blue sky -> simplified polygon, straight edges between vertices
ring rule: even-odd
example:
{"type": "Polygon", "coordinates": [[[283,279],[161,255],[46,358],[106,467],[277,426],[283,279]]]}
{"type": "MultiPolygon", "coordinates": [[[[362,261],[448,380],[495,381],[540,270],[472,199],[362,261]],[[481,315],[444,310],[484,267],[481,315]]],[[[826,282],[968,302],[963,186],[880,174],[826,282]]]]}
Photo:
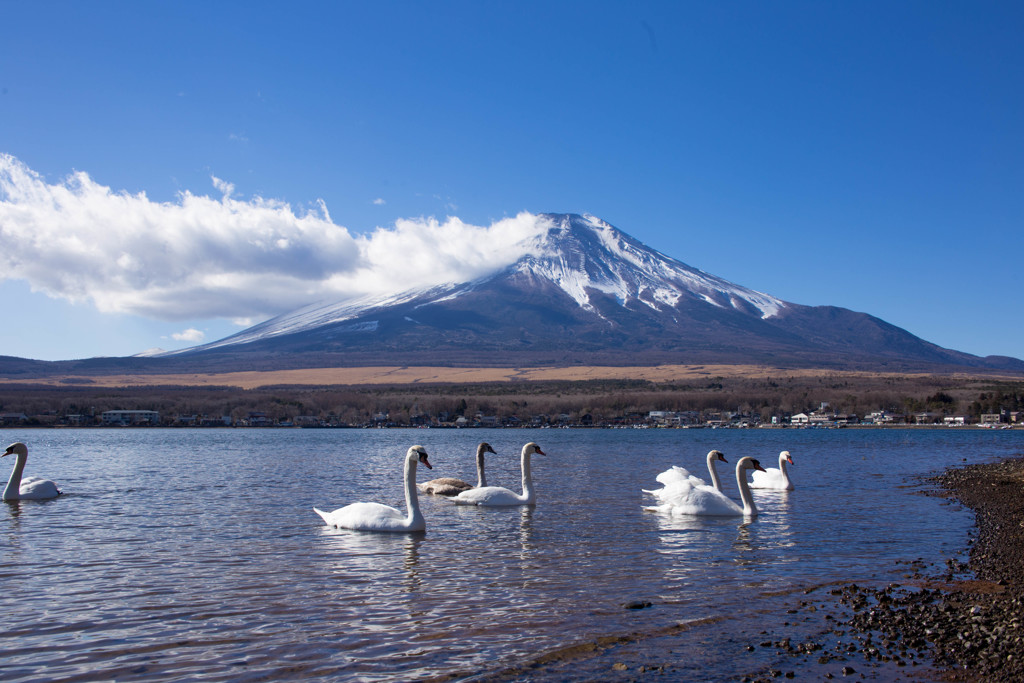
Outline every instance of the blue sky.
{"type": "Polygon", "coordinates": [[[64,2],[0,2],[0,309],[7,324],[0,354],[54,360],[177,348],[221,338],[261,319],[325,297],[475,272],[491,263],[521,226],[523,212],[574,212],[594,214],[665,254],[736,283],[803,305],[835,305],[870,313],[935,343],[974,354],[1024,357],[1024,318],[1018,284],[1024,256],[1024,4],[1009,2],[64,2]],[[444,253],[432,262],[422,257],[435,246],[444,253]]]}

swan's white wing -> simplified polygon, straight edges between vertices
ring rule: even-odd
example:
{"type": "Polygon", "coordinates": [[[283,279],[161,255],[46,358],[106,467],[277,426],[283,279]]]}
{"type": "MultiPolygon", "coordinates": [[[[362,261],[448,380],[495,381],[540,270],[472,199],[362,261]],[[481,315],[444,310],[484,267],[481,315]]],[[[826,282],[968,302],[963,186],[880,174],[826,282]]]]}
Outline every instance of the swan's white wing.
{"type": "Polygon", "coordinates": [[[673,484],[667,485],[661,489],[651,490],[642,490],[646,493],[650,494],[659,501],[668,502],[687,497],[694,487],[689,481],[680,481],[673,484]]]}
{"type": "Polygon", "coordinates": [[[678,466],[674,466],[669,469],[657,475],[656,480],[666,486],[681,482],[686,481],[695,486],[705,484],[704,480],[692,474],[685,468],[678,466]]]}
{"type": "Polygon", "coordinates": [[[662,504],[654,506],[648,506],[643,509],[673,515],[734,516],[743,514],[743,508],[710,485],[702,483],[694,486],[693,480],[698,478],[690,476],[686,478],[673,474],[665,477],[670,482],[662,489],[649,492],[662,504]]]}
{"type": "Polygon", "coordinates": [[[768,468],[763,472],[756,470],[752,472],[751,488],[785,490],[793,489],[792,484],[779,468],[768,468]]]}
{"type": "Polygon", "coordinates": [[[665,502],[686,498],[695,487],[708,486],[704,481],[688,472],[685,468],[675,466],[657,475],[656,480],[664,485],[662,489],[652,490],[643,489],[644,492],[652,495],[660,501],[665,502]]]}
{"type": "Polygon", "coordinates": [[[455,503],[465,505],[496,506],[522,505],[526,502],[523,496],[503,487],[488,486],[490,487],[475,488],[464,491],[452,498],[455,503]]]}
{"type": "Polygon", "coordinates": [[[723,516],[734,516],[743,515],[743,508],[735,502],[725,496],[712,487],[695,487],[691,491],[689,496],[666,501],[660,505],[644,507],[648,510],[672,515],[723,516]]]}
{"type": "Polygon", "coordinates": [[[19,489],[19,498],[24,499],[44,499],[57,497],[60,493],[56,485],[53,481],[43,479],[35,477],[25,477],[21,481],[19,489]]]}
{"type": "Polygon", "coordinates": [[[322,518],[326,524],[342,528],[358,530],[384,531],[393,530],[408,530],[407,519],[402,512],[392,507],[372,502],[357,502],[330,512],[326,512],[313,508],[322,518]]]}

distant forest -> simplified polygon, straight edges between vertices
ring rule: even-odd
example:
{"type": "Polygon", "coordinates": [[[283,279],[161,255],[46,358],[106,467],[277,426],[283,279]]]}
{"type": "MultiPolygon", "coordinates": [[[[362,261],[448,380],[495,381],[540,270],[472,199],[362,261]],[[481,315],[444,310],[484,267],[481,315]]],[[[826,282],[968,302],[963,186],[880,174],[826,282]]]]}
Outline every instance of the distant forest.
{"type": "Polygon", "coordinates": [[[383,414],[395,424],[411,424],[417,416],[493,416],[500,419],[515,418],[525,425],[538,415],[567,415],[571,423],[588,414],[597,423],[654,411],[728,411],[758,417],[765,422],[803,412],[808,413],[827,402],[833,411],[862,416],[874,411],[911,415],[928,412],[937,416],[962,415],[976,418],[981,414],[1024,410],[1024,378],[1015,381],[949,376],[904,376],[861,378],[825,374],[815,377],[776,376],[752,378],[712,377],[695,384],[633,380],[615,380],[483,383],[466,385],[444,384],[410,384],[387,386],[277,386],[246,390],[233,387],[181,387],[103,388],[78,385],[59,387],[0,384],[0,414],[24,414],[42,424],[72,414],[96,416],[107,410],[155,410],[165,419],[177,416],[230,416],[235,423],[258,411],[273,423],[310,416],[350,425],[368,424],[383,414]]]}

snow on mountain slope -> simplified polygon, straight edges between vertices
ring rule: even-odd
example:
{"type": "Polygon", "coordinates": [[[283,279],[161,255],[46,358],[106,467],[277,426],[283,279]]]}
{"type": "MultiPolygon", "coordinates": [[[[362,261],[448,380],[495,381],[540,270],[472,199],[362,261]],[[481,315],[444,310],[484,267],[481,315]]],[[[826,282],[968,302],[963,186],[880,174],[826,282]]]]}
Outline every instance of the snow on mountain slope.
{"type": "MultiPolygon", "coordinates": [[[[539,234],[523,241],[516,253],[526,253],[517,260],[472,282],[440,284],[436,286],[313,304],[268,320],[222,340],[165,354],[172,355],[241,344],[310,331],[365,317],[375,311],[413,302],[421,306],[451,301],[472,291],[479,285],[502,274],[520,273],[553,283],[587,312],[600,317],[591,300],[591,291],[612,295],[625,309],[642,305],[659,312],[670,312],[683,298],[692,297],[718,309],[730,308],[765,319],[778,315],[788,304],[776,298],[739,286],[694,268],[651,249],[605,222],[591,215],[559,214],[537,215],[539,234]]],[[[375,331],[375,321],[362,319],[350,329],[336,326],[336,331],[375,331]]]]}
{"type": "Polygon", "coordinates": [[[592,309],[587,289],[593,289],[612,295],[624,306],[634,300],[657,310],[675,306],[686,293],[698,296],[713,306],[742,308],[745,302],[760,311],[762,318],[768,318],[778,314],[786,304],[777,298],[739,286],[696,269],[649,248],[605,222],[593,216],[549,215],[541,216],[553,225],[546,234],[535,239],[535,248],[516,265],[517,269],[548,279],[560,287],[584,309],[592,309]]]}
{"type": "MultiPolygon", "coordinates": [[[[168,352],[162,355],[172,355],[252,342],[337,324],[359,317],[368,311],[409,302],[417,298],[450,289],[455,285],[443,285],[438,287],[417,289],[396,293],[380,295],[371,295],[330,303],[318,302],[265,321],[236,334],[217,341],[190,348],[168,352]]],[[[352,331],[374,331],[373,322],[361,322],[353,324],[352,331]]]]}
{"type": "MultiPolygon", "coordinates": [[[[234,369],[436,364],[472,367],[602,365],[739,364],[919,372],[972,367],[1024,372],[1024,362],[1017,359],[981,358],[942,348],[871,315],[829,306],[804,306],[730,283],[651,249],[603,221],[589,215],[543,214],[528,217],[536,224],[517,223],[522,237],[504,240],[507,263],[489,259],[480,267],[470,247],[460,258],[479,267],[466,269],[466,281],[440,282],[455,271],[439,267],[437,281],[395,291],[312,304],[264,322],[223,340],[135,362],[165,363],[163,367],[234,369]]],[[[410,282],[423,283],[434,259],[443,263],[445,254],[430,254],[427,240],[410,282]]],[[[450,258],[453,244],[444,244],[450,258]]]]}

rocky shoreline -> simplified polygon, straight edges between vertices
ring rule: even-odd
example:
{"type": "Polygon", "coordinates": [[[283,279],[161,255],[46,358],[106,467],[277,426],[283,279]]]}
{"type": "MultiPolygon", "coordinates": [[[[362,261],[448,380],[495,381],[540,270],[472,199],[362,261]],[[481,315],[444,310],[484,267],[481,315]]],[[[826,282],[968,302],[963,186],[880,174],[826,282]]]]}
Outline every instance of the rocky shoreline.
{"type": "MultiPolygon", "coordinates": [[[[738,661],[749,656],[750,667],[735,679],[748,683],[766,683],[777,680],[926,681],[1001,683],[1024,681],[1024,461],[1023,457],[996,463],[963,466],[926,479],[928,489],[923,494],[944,497],[975,512],[975,529],[968,539],[968,553],[939,565],[911,559],[900,562],[902,581],[884,586],[836,582],[804,589],[803,596],[772,617],[765,613],[765,623],[781,624],[759,632],[745,629],[734,634],[724,652],[738,661]]],[[[643,681],[648,680],[692,680],[693,670],[681,665],[672,645],[674,631],[610,637],[561,649],[504,671],[471,677],[472,681],[581,680],[643,681]],[[645,641],[649,647],[634,649],[629,645],[645,641]]],[[[629,602],[621,608],[643,610],[650,602],[629,602]]],[[[686,632],[689,626],[680,624],[677,631],[686,632]]]]}
{"type": "MultiPolygon", "coordinates": [[[[943,489],[933,495],[946,495],[973,510],[976,516],[976,536],[969,539],[969,562],[949,559],[943,572],[909,561],[908,583],[876,588],[847,584],[829,590],[838,603],[836,611],[843,617],[826,616],[835,626],[821,638],[795,645],[786,640],[762,643],[781,654],[804,659],[815,657],[826,678],[876,678],[883,668],[887,678],[897,671],[906,671],[906,678],[951,681],[1016,682],[1024,680],[1024,459],[1013,459],[997,463],[972,465],[950,470],[929,480],[943,489]],[[911,670],[921,664],[929,665],[929,673],[911,670]]],[[[776,667],[742,680],[762,682],[781,677],[794,678],[797,671],[776,667]]],[[[810,601],[800,607],[814,609],[810,601]]],[[[802,672],[807,665],[793,667],[802,672]]]]}

